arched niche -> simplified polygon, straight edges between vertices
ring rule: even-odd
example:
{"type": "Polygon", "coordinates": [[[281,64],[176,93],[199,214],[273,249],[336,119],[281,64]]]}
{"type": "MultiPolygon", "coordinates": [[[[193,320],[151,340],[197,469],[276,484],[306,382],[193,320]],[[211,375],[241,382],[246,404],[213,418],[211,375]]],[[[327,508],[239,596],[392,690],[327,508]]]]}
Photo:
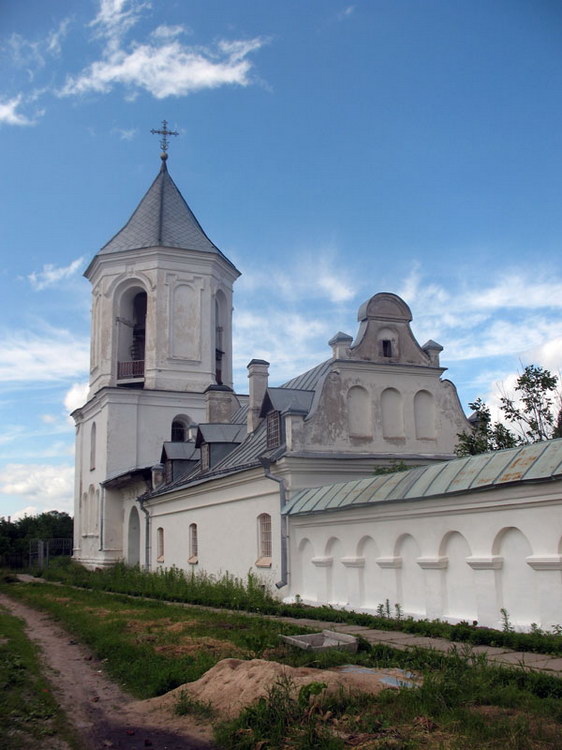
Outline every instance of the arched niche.
{"type": "Polygon", "coordinates": [[[466,561],[472,554],[467,539],[458,531],[449,531],[443,538],[440,545],[440,557],[447,557],[447,568],[443,571],[444,579],[443,614],[448,617],[466,620],[470,622],[477,619],[477,605],[474,574],[473,570],[466,561]]]}
{"type": "Polygon", "coordinates": [[[133,507],[129,515],[128,532],[128,545],[127,564],[133,566],[138,566],[140,563],[140,520],[138,511],[136,507],[133,507]]]}
{"type": "Polygon", "coordinates": [[[414,397],[414,415],[416,438],[421,439],[434,439],[436,431],[435,428],[435,408],[433,395],[428,390],[419,390],[414,397]]]}
{"type": "Polygon", "coordinates": [[[326,584],[326,590],[327,602],[333,604],[346,604],[348,600],[345,569],[341,561],[343,548],[340,539],[336,537],[331,537],[328,541],[325,548],[325,556],[333,559],[332,565],[328,566],[324,568],[327,577],[326,584]]]}
{"type": "Polygon", "coordinates": [[[533,555],[531,546],[525,534],[519,529],[515,527],[508,527],[501,530],[497,535],[493,543],[492,550],[493,554],[502,558],[502,566],[497,572],[497,580],[500,606],[506,610],[510,621],[515,627],[526,627],[534,620],[537,609],[537,573],[526,563],[526,558],[533,555]]]}
{"type": "Polygon", "coordinates": [[[401,393],[396,388],[386,388],[381,395],[381,407],[382,419],[383,437],[387,439],[404,438],[403,400],[401,393]]]}
{"type": "Polygon", "coordinates": [[[347,403],[348,425],[349,433],[350,437],[357,437],[368,438],[372,437],[372,425],[371,402],[369,395],[366,389],[361,386],[352,386],[347,393],[347,403]]]}
{"type": "Polygon", "coordinates": [[[425,579],[423,569],[418,565],[417,561],[420,556],[420,549],[412,534],[403,534],[397,541],[395,548],[395,555],[401,558],[401,566],[398,570],[398,602],[405,613],[417,615],[425,615],[426,606],[425,601],[425,579]]]}
{"type": "Polygon", "coordinates": [[[201,326],[200,303],[200,290],[185,282],[180,282],[173,287],[171,298],[171,357],[199,362],[201,358],[201,326]]]}
{"type": "Polygon", "coordinates": [[[357,546],[357,557],[365,559],[363,567],[358,568],[359,580],[359,605],[364,608],[375,609],[384,599],[382,590],[381,571],[380,567],[376,564],[376,560],[380,556],[378,547],[372,536],[364,536],[360,540],[357,546]]]}
{"type": "Polygon", "coordinates": [[[317,569],[313,566],[312,561],[314,554],[314,549],[311,541],[307,538],[303,538],[299,543],[297,550],[297,564],[295,567],[295,571],[292,595],[298,595],[305,600],[314,601],[318,599],[317,569]]]}

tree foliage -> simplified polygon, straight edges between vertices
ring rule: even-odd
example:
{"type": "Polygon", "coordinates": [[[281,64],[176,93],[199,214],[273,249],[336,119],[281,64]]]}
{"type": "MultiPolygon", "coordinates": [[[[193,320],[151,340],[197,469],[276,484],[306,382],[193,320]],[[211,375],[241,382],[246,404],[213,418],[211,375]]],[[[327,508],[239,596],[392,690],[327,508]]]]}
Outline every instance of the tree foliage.
{"type": "Polygon", "coordinates": [[[501,397],[501,411],[509,427],[501,422],[493,422],[489,408],[483,400],[479,398],[468,405],[474,412],[472,419],[474,426],[472,431],[458,434],[459,441],[455,450],[458,456],[474,455],[541,441],[562,436],[562,411],[560,407],[559,378],[548,370],[535,365],[528,365],[517,379],[515,387],[516,398],[511,398],[505,395],[501,397]]]}
{"type": "Polygon", "coordinates": [[[25,555],[29,549],[29,540],[40,539],[45,540],[54,539],[73,538],[73,520],[67,513],[54,510],[34,516],[26,516],[13,522],[0,518],[0,558],[7,558],[13,555],[25,555]]]}

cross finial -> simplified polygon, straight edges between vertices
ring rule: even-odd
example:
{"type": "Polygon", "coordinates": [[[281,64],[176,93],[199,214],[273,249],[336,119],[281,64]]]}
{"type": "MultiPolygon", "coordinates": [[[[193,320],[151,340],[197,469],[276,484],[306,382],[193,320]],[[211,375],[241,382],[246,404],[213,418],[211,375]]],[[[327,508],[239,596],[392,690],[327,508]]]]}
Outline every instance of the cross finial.
{"type": "Polygon", "coordinates": [[[164,162],[167,158],[168,142],[168,136],[177,136],[180,134],[176,131],[168,130],[167,125],[167,121],[163,119],[162,124],[162,129],[158,130],[156,129],[151,129],[151,134],[158,134],[162,136],[160,141],[160,145],[162,150],[161,158],[164,162]]]}

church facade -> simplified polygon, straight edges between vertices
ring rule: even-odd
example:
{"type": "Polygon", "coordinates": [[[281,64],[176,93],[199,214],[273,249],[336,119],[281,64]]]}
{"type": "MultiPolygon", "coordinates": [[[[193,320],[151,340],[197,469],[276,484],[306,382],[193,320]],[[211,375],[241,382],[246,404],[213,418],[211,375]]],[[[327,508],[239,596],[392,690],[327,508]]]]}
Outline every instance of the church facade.
{"type": "MultiPolygon", "coordinates": [[[[330,341],[326,360],[278,387],[269,386],[268,362],[254,358],[248,365],[248,394],[236,394],[232,388],[232,326],[233,284],[240,273],[206,235],[169,174],[165,152],[159,173],[126,225],[98,252],[84,273],[93,286],[90,385],[87,403],[77,411],[74,558],[88,567],[104,567],[121,560],[153,570],[173,566],[218,575],[255,573],[283,598],[372,611],[387,600],[407,614],[498,624],[499,610],[507,601],[520,628],[536,622],[544,626],[562,621],[562,529],[554,457],[526,481],[524,472],[505,482],[491,481],[492,465],[478,464],[481,458],[453,460],[458,433],[470,429],[453,384],[442,376],[440,345],[431,340],[421,346],[410,331],[411,309],[393,293],[376,293],[359,308],[356,337],[338,331],[330,341]],[[408,472],[374,474],[395,461],[411,468],[408,472]]],[[[517,452],[509,460],[525,461],[517,452]]]]}

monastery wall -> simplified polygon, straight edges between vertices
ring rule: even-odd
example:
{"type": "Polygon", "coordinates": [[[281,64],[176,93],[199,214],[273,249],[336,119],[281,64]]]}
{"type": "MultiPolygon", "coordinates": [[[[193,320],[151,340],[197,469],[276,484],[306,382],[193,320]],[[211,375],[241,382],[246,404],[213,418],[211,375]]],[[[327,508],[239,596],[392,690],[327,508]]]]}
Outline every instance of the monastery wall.
{"type": "Polygon", "coordinates": [[[326,603],[334,606],[372,613],[388,599],[394,616],[396,603],[405,616],[437,618],[455,623],[464,620],[495,628],[502,627],[501,609],[506,608],[511,623],[517,630],[527,630],[533,622],[546,629],[562,623],[562,481],[547,485],[521,486],[444,498],[385,503],[349,510],[290,517],[290,601],[299,598],[310,604],[326,603]]]}

